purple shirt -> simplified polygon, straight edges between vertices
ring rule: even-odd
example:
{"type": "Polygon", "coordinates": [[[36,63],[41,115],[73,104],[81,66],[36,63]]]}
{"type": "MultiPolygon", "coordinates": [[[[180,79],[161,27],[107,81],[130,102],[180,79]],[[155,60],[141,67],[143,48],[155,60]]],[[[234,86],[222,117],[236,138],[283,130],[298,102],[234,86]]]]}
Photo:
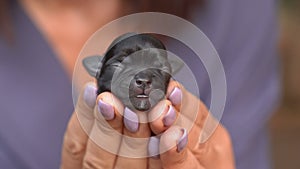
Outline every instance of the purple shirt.
{"type": "Polygon", "coordinates": [[[1,92],[0,101],[0,169],[50,169],[59,168],[60,159],[60,155],[64,132],[70,116],[73,111],[73,106],[71,92],[71,83],[68,76],[62,67],[54,53],[45,40],[20,8],[15,6],[13,13],[14,43],[10,45],[1,36],[0,43],[0,88],[1,92]]]}
{"type": "MultiPolygon", "coordinates": [[[[206,10],[201,13],[199,18],[195,17],[195,21],[212,41],[216,48],[224,65],[227,82],[227,102],[223,116],[222,122],[229,131],[231,135],[234,147],[235,157],[237,165],[237,169],[266,169],[270,168],[270,158],[267,122],[274,111],[278,102],[280,88],[279,77],[279,69],[277,49],[277,6],[276,1],[272,0],[211,0],[206,10]]],[[[207,84],[202,81],[200,90],[205,92],[207,84]]]]}
{"type": "MultiPolygon", "coordinates": [[[[215,46],[223,62],[227,81],[227,101],[222,122],[229,131],[233,141],[237,169],[266,169],[270,168],[269,164],[267,122],[273,110],[279,95],[279,85],[278,62],[276,51],[277,30],[276,15],[276,5],[274,0],[208,0],[203,9],[193,11],[193,22],[208,36],[215,46]]],[[[15,42],[11,47],[1,36],[0,41],[0,88],[1,92],[0,101],[0,168],[37,169],[50,169],[59,168],[61,148],[64,132],[69,118],[73,110],[71,90],[71,82],[54,53],[45,40],[19,6],[15,6],[13,13],[13,22],[15,42]]],[[[206,72],[201,62],[191,59],[183,58],[197,75],[197,81],[200,88],[201,98],[209,108],[210,97],[210,86],[206,72]]],[[[172,42],[169,46],[170,50],[181,56],[194,55],[187,48],[175,46],[172,42]]]]}

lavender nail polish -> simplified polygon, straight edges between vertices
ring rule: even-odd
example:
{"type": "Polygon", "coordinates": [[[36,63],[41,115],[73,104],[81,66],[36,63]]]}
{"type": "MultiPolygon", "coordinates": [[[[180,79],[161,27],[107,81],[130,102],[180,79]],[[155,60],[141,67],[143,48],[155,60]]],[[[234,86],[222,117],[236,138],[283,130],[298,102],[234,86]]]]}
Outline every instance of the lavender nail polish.
{"type": "Polygon", "coordinates": [[[188,142],[188,139],[187,130],[182,128],[181,130],[183,134],[182,135],[179,139],[177,143],[177,151],[178,153],[182,151],[186,146],[188,142]]]}
{"type": "Polygon", "coordinates": [[[124,124],[125,126],[129,131],[134,133],[137,132],[139,126],[139,122],[137,114],[128,108],[126,107],[124,111],[124,124]]]}
{"type": "Polygon", "coordinates": [[[148,145],[148,155],[153,158],[158,159],[159,157],[159,148],[160,140],[157,136],[154,136],[150,137],[148,145]]]}
{"type": "Polygon", "coordinates": [[[174,108],[172,108],[174,107],[170,105],[169,108],[168,112],[166,114],[163,119],[163,122],[164,126],[168,127],[172,125],[176,119],[176,113],[174,108]]]}
{"type": "Polygon", "coordinates": [[[115,116],[113,107],[110,105],[101,100],[99,100],[98,103],[98,110],[106,120],[110,120],[114,119],[115,116]]]}
{"type": "Polygon", "coordinates": [[[96,96],[96,87],[90,84],[88,84],[85,89],[84,93],[83,94],[83,98],[86,104],[91,108],[93,108],[95,106],[97,94],[96,96]]]}
{"type": "Polygon", "coordinates": [[[170,101],[175,105],[179,105],[181,102],[182,97],[182,93],[180,89],[176,87],[175,87],[171,93],[169,97],[170,101]]]}

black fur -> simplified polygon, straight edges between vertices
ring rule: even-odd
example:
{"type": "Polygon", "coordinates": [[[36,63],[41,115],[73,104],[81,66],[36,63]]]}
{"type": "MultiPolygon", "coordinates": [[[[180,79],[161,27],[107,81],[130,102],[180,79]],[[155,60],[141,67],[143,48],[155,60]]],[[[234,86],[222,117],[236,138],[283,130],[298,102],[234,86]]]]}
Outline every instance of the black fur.
{"type": "Polygon", "coordinates": [[[97,94],[107,91],[111,92],[121,99],[126,106],[133,109],[134,108],[141,111],[146,111],[153,107],[157,102],[164,98],[170,78],[171,67],[168,62],[166,49],[163,43],[153,36],[149,34],[139,34],[130,36],[117,42],[115,40],[108,50],[102,60],[102,66],[96,76],[98,88],[97,94]]]}

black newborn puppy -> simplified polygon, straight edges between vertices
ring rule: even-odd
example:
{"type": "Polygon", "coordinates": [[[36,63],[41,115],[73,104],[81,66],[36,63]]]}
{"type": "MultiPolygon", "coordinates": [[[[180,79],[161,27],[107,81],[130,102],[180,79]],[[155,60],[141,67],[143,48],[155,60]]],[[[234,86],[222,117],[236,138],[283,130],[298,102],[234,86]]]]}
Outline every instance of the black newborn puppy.
{"type": "Polygon", "coordinates": [[[100,63],[101,58],[97,56],[88,57],[83,60],[83,63],[89,74],[96,78],[98,87],[97,94],[107,91],[111,92],[119,98],[123,103],[127,107],[141,111],[149,111],[154,105],[165,97],[166,90],[171,77],[172,68],[168,60],[166,49],[163,43],[153,36],[149,34],[141,34],[127,33],[115,39],[109,47],[100,63]]]}

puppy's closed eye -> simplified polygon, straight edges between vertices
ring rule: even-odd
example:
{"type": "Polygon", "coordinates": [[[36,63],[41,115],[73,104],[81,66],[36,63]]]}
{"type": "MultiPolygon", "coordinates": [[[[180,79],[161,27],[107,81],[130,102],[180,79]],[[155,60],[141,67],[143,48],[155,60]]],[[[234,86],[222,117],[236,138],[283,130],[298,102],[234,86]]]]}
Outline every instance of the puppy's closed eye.
{"type": "Polygon", "coordinates": [[[170,65],[165,51],[166,49],[162,42],[148,34],[136,34],[129,37],[126,33],[113,41],[102,60],[102,67],[95,70],[94,66],[89,70],[89,66],[85,66],[91,75],[95,75],[96,79],[97,79],[98,89],[97,93],[99,94],[105,91],[110,91],[122,101],[124,105],[134,110],[135,109],[141,111],[148,111],[157,103],[164,98],[171,75],[170,74],[172,69],[170,65]],[[91,74],[90,71],[94,71],[91,74]],[[96,71],[99,73],[94,73],[96,71]]]}

